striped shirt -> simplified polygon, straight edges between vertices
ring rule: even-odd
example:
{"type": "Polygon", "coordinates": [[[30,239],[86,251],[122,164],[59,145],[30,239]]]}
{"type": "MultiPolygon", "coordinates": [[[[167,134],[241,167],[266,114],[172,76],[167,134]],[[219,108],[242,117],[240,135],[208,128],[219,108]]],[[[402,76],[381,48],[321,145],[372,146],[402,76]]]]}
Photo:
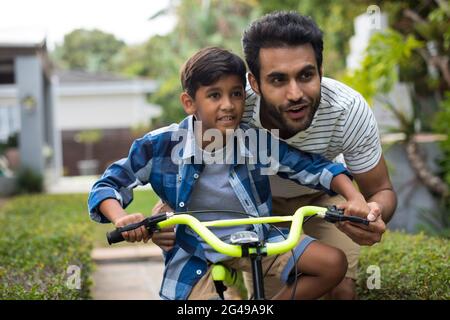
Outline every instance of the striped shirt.
{"type": "MultiPolygon", "coordinates": [[[[313,153],[319,154],[332,161],[344,163],[352,174],[356,174],[368,172],[376,166],[381,158],[382,152],[377,124],[372,111],[364,98],[359,93],[342,83],[323,76],[321,84],[321,98],[319,106],[310,127],[285,140],[290,145],[300,150],[313,153]]],[[[316,192],[275,176],[270,176],[272,196],[288,198],[316,192]]],[[[257,127],[262,127],[260,119],[260,97],[247,85],[247,92],[246,105],[242,121],[257,127]]]]}

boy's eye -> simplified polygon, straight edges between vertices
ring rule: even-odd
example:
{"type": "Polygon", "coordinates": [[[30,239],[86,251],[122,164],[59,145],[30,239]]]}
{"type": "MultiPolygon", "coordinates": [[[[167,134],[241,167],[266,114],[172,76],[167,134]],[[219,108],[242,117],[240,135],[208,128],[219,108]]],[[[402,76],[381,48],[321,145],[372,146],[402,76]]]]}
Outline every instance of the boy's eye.
{"type": "Polygon", "coordinates": [[[207,96],[210,98],[214,99],[218,99],[220,96],[220,94],[216,92],[212,92],[214,93],[211,93],[207,96]]]}
{"type": "Polygon", "coordinates": [[[275,77],[271,79],[271,83],[277,85],[277,84],[281,84],[284,80],[284,78],[280,77],[275,77]]]}
{"type": "Polygon", "coordinates": [[[232,93],[232,96],[237,97],[242,97],[243,95],[244,94],[240,91],[236,91],[232,93]]]}

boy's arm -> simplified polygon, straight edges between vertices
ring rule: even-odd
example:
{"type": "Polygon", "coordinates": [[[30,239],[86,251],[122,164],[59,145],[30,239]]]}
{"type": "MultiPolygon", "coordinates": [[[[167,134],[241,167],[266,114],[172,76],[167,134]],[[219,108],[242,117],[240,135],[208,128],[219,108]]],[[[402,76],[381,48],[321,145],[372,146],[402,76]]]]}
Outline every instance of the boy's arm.
{"type": "Polygon", "coordinates": [[[90,216],[93,220],[101,223],[114,222],[112,221],[125,213],[124,209],[132,200],[133,196],[132,189],[139,185],[143,185],[148,183],[151,169],[153,152],[152,143],[148,134],[142,138],[135,141],[130,150],[128,157],[120,160],[111,165],[105,172],[100,180],[95,183],[89,195],[88,204],[90,216]],[[109,205],[101,206],[106,199],[112,199],[114,202],[107,201],[109,205]]]}
{"type": "MultiPolygon", "coordinates": [[[[125,226],[129,224],[140,222],[146,218],[140,213],[137,213],[128,215],[117,200],[113,199],[107,199],[102,201],[99,207],[100,212],[110,221],[114,224],[116,228],[125,226]]],[[[123,232],[122,235],[126,241],[132,242],[144,240],[146,244],[150,238],[150,236],[148,232],[143,226],[137,229],[127,232],[123,232]]]]}
{"type": "MultiPolygon", "coordinates": [[[[342,164],[338,163],[333,163],[322,156],[316,154],[303,152],[291,146],[279,139],[279,158],[274,160],[270,165],[280,177],[291,180],[301,185],[316,189],[322,190],[331,195],[335,195],[337,191],[333,189],[331,185],[333,178],[341,174],[348,175],[347,179],[349,180],[350,174],[342,164]]],[[[275,137],[271,137],[271,139],[276,139],[275,137]]]]}
{"type": "Polygon", "coordinates": [[[280,141],[279,151],[280,157],[280,170],[277,174],[301,184],[317,189],[322,189],[333,196],[336,193],[341,195],[348,201],[338,207],[344,210],[345,214],[350,215],[355,215],[366,218],[370,210],[363,196],[352,183],[350,174],[342,164],[332,162],[319,155],[303,152],[288,145],[284,141],[280,141]]]}

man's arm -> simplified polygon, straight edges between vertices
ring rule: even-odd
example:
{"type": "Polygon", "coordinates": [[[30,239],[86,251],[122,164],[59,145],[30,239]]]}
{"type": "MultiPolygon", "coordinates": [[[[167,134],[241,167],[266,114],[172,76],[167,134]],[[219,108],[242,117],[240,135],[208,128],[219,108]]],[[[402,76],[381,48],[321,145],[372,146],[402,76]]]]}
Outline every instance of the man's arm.
{"type": "Polygon", "coordinates": [[[387,167],[383,156],[381,156],[379,163],[372,169],[365,173],[359,174],[355,174],[354,178],[358,185],[367,202],[374,202],[378,204],[380,208],[380,213],[384,222],[388,223],[391,219],[395,211],[397,204],[397,198],[389,177],[387,167]]]}
{"type": "Polygon", "coordinates": [[[359,187],[367,202],[370,209],[367,219],[372,221],[369,226],[365,226],[346,222],[337,223],[338,228],[352,239],[356,243],[369,246],[381,241],[382,235],[386,229],[386,224],[392,217],[396,208],[397,202],[396,195],[389,178],[387,168],[382,155],[379,162],[374,168],[367,172],[362,174],[355,174],[354,177],[359,187]]]}

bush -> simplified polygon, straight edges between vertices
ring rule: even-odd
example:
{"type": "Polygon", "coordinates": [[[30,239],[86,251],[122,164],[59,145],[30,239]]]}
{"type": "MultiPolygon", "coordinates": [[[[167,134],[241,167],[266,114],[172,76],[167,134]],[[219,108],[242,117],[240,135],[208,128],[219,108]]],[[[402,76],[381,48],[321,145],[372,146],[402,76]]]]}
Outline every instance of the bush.
{"type": "Polygon", "coordinates": [[[0,224],[2,228],[0,235],[0,299],[89,299],[89,289],[91,282],[89,278],[92,268],[90,254],[92,247],[92,224],[87,217],[86,206],[86,195],[59,196],[55,195],[35,195],[31,196],[19,196],[9,201],[0,210],[0,224]],[[73,271],[68,272],[70,266],[80,267],[81,289],[72,289],[65,284],[72,279],[73,271]]]}
{"type": "Polygon", "coordinates": [[[22,168],[17,174],[17,191],[19,194],[30,193],[39,193],[43,191],[43,177],[39,174],[28,168],[22,168]]]}
{"type": "Polygon", "coordinates": [[[361,253],[358,280],[358,294],[360,299],[441,299],[450,300],[450,265],[449,260],[450,240],[432,237],[422,234],[410,235],[399,232],[387,232],[383,237],[383,241],[372,247],[364,247],[361,253]],[[368,289],[367,282],[371,274],[366,272],[371,265],[379,266],[380,270],[380,289],[368,289]]]}

